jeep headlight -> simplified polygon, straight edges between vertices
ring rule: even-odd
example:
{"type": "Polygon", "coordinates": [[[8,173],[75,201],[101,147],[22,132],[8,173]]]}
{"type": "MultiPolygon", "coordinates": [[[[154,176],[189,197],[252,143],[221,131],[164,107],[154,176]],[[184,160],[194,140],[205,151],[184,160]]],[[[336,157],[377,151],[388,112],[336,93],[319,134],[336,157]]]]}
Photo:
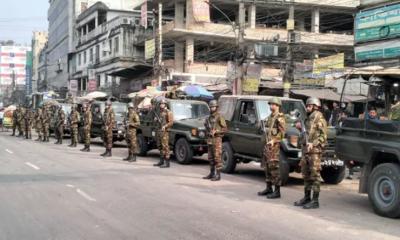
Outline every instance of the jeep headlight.
{"type": "Polygon", "coordinates": [[[191,132],[192,136],[197,136],[198,130],[196,128],[192,128],[194,129],[191,129],[191,132]]]}
{"type": "Polygon", "coordinates": [[[206,135],[204,131],[199,131],[199,137],[201,138],[205,138],[206,135]]]}

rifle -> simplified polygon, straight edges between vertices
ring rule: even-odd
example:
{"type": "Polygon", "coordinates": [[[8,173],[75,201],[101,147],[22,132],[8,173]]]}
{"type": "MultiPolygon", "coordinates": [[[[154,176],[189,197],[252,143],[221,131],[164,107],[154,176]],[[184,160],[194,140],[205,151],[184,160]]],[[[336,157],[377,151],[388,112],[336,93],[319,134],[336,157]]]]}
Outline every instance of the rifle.
{"type": "Polygon", "coordinates": [[[211,134],[211,133],[213,129],[213,128],[210,121],[209,122],[209,118],[208,117],[205,121],[204,125],[208,134],[209,137],[213,137],[211,134]]]}
{"type": "Polygon", "coordinates": [[[300,120],[299,120],[301,124],[301,135],[300,133],[301,141],[301,146],[303,154],[307,153],[308,152],[307,145],[309,137],[309,136],[306,130],[304,121],[300,120]]]}

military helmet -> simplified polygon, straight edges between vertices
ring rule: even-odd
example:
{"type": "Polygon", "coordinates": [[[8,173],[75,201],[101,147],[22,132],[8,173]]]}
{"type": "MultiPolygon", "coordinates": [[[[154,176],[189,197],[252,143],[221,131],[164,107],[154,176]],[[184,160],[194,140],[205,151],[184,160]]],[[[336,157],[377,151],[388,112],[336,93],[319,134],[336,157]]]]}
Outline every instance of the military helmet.
{"type": "Polygon", "coordinates": [[[282,106],[282,102],[280,98],[276,97],[272,98],[270,101],[269,99],[269,104],[275,104],[279,106],[282,106]]]}
{"type": "Polygon", "coordinates": [[[132,102],[128,104],[128,108],[134,108],[134,104],[132,102]]]}
{"type": "Polygon", "coordinates": [[[167,100],[164,98],[160,100],[160,104],[167,104],[167,100]]]}
{"type": "Polygon", "coordinates": [[[218,102],[215,100],[213,100],[209,102],[209,106],[210,108],[214,107],[218,107],[218,102]]]}
{"type": "Polygon", "coordinates": [[[315,97],[311,97],[307,99],[306,104],[307,105],[314,105],[318,107],[321,107],[321,103],[319,99],[315,97]]]}
{"type": "Polygon", "coordinates": [[[106,103],[107,106],[111,106],[112,104],[111,100],[107,100],[106,103]]]}

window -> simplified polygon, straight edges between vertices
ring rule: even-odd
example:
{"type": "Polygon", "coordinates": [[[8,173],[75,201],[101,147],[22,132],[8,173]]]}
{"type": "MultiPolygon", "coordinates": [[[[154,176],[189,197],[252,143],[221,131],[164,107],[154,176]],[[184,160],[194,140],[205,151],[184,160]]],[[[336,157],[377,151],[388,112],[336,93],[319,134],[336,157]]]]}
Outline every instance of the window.
{"type": "Polygon", "coordinates": [[[81,66],[82,62],[82,55],[83,54],[79,53],[78,58],[78,66],[81,66]]]}
{"type": "Polygon", "coordinates": [[[90,49],[89,62],[91,62],[92,64],[93,60],[93,48],[90,49]]]}
{"type": "Polygon", "coordinates": [[[106,57],[107,52],[106,49],[106,44],[105,40],[102,44],[102,56],[105,57],[106,57]]]}
{"type": "Polygon", "coordinates": [[[83,63],[86,64],[87,60],[87,55],[86,51],[84,51],[83,56],[83,63]]]}
{"type": "Polygon", "coordinates": [[[112,41],[110,38],[109,43],[109,55],[113,54],[112,53],[112,41]]]}
{"type": "Polygon", "coordinates": [[[241,104],[240,111],[239,120],[241,123],[248,124],[255,124],[256,120],[256,112],[255,105],[253,101],[243,101],[241,104]]]}
{"type": "Polygon", "coordinates": [[[119,37],[116,37],[115,39],[115,43],[114,50],[115,54],[118,54],[119,52],[119,37]]]}

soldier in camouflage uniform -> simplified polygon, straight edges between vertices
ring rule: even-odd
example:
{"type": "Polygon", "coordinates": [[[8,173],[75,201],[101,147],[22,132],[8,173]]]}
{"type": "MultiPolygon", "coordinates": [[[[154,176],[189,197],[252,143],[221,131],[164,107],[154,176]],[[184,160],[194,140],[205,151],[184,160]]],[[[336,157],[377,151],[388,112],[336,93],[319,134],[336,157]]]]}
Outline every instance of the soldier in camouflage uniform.
{"type": "Polygon", "coordinates": [[[398,102],[391,107],[388,118],[390,119],[388,120],[396,121],[400,121],[400,101],[398,102]]]}
{"type": "Polygon", "coordinates": [[[126,141],[128,145],[129,153],[128,157],[122,160],[132,162],[136,162],[136,157],[138,150],[136,135],[136,130],[139,125],[140,125],[140,121],[139,116],[135,110],[134,104],[133,103],[129,103],[128,108],[129,110],[125,121],[126,129],[126,141]]]}
{"type": "Polygon", "coordinates": [[[264,191],[258,192],[258,196],[264,196],[266,195],[268,199],[280,198],[280,188],[281,184],[280,167],[280,160],[279,156],[280,150],[280,143],[284,137],[285,133],[286,123],[285,116],[280,110],[282,104],[280,98],[272,98],[269,102],[271,114],[266,120],[265,131],[266,129],[265,138],[265,143],[263,157],[263,163],[265,168],[266,182],[266,188],[264,191]],[[272,189],[272,185],[276,186],[275,187],[274,192],[272,189]]]}
{"type": "Polygon", "coordinates": [[[92,119],[92,114],[90,106],[85,104],[84,106],[83,104],[83,120],[84,138],[84,148],[80,150],[83,152],[90,152],[91,134],[91,129],[93,118],[92,119]]]}
{"type": "Polygon", "coordinates": [[[38,135],[38,138],[34,141],[41,141],[42,139],[42,126],[41,121],[42,109],[42,105],[39,105],[39,106],[36,112],[35,113],[35,128],[38,135]]]}
{"type": "Polygon", "coordinates": [[[104,123],[103,130],[104,128],[104,142],[106,150],[101,156],[106,157],[110,157],[112,156],[113,136],[113,129],[115,125],[115,116],[114,112],[112,108],[112,103],[109,99],[106,103],[106,107],[104,111],[103,119],[104,123]]]}
{"type": "Polygon", "coordinates": [[[20,109],[18,117],[18,129],[19,133],[18,137],[24,137],[25,127],[25,108],[21,106],[20,109]]]}
{"type": "Polygon", "coordinates": [[[42,111],[41,118],[42,129],[43,135],[43,142],[49,142],[49,135],[50,119],[50,115],[49,110],[47,105],[45,105],[42,111]]]}
{"type": "Polygon", "coordinates": [[[26,110],[24,118],[25,124],[25,138],[27,139],[31,139],[32,137],[32,125],[34,117],[34,114],[32,109],[30,108],[32,107],[27,107],[26,110]]]}
{"type": "Polygon", "coordinates": [[[13,132],[11,136],[15,136],[15,133],[17,129],[19,129],[18,119],[20,114],[20,106],[18,106],[13,112],[13,117],[12,115],[13,121],[12,130],[13,132]]]}
{"type": "MultiPolygon", "coordinates": [[[[321,156],[327,141],[327,123],[323,115],[319,110],[321,106],[320,100],[316,98],[309,98],[306,103],[306,107],[308,115],[305,124],[306,136],[303,146],[303,157],[301,161],[301,169],[304,181],[304,187],[305,197],[293,204],[296,206],[301,206],[305,209],[319,208],[320,179],[321,163],[321,156]],[[311,189],[313,192],[313,197],[311,200],[311,189]]],[[[301,129],[301,124],[297,123],[296,127],[301,129]]]]}
{"type": "Polygon", "coordinates": [[[76,108],[78,107],[74,104],[71,107],[70,119],[71,135],[71,145],[70,143],[69,147],[77,147],[78,137],[78,127],[80,119],[80,116],[76,108]]]}
{"type": "Polygon", "coordinates": [[[161,143],[160,162],[156,164],[154,164],[154,166],[158,166],[162,168],[169,168],[170,166],[170,159],[169,138],[169,131],[173,124],[173,115],[171,111],[167,108],[167,103],[166,99],[162,99],[160,102],[160,112],[159,116],[156,117],[158,122],[160,126],[158,130],[158,137],[160,138],[159,141],[161,143]]]}
{"type": "Polygon", "coordinates": [[[57,115],[58,114],[55,131],[57,132],[57,142],[56,140],[55,144],[62,144],[63,139],[64,135],[65,124],[66,116],[64,110],[63,111],[61,104],[58,109],[57,115]]]}
{"type": "Polygon", "coordinates": [[[210,165],[210,171],[209,175],[202,178],[204,179],[211,179],[211,181],[218,181],[221,179],[222,161],[221,157],[222,151],[222,139],[224,134],[227,130],[226,120],[219,114],[218,109],[218,105],[216,100],[212,100],[209,104],[210,110],[210,116],[206,119],[205,126],[207,130],[207,134],[208,136],[207,140],[208,148],[208,158],[210,165]]]}

